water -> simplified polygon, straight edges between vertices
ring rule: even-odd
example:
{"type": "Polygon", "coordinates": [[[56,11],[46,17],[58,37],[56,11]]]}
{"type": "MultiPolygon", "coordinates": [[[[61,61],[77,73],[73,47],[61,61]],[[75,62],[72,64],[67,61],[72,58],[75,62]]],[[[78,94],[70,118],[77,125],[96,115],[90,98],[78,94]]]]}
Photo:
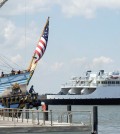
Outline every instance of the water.
{"type": "MultiPolygon", "coordinates": [[[[115,106],[115,105],[110,106],[106,105],[104,106],[98,106],[98,134],[119,134],[120,132],[120,106],[118,105],[115,106]]],[[[81,110],[92,110],[93,106],[83,106],[79,105],[81,106],[72,106],[72,111],[81,110]]],[[[67,107],[65,106],[49,106],[49,109],[56,110],[60,109],[59,110],[59,111],[66,110],[67,107]]],[[[62,132],[64,133],[53,133],[56,134],[69,134],[66,132],[62,132]]],[[[88,132],[86,133],[81,133],[79,132],[79,134],[90,134],[88,132]]],[[[76,133],[70,133],[73,134],[78,134],[78,133],[74,132],[76,133]]]]}
{"type": "Polygon", "coordinates": [[[98,119],[99,123],[98,121],[99,125],[98,126],[99,134],[109,134],[107,133],[112,134],[119,134],[120,132],[120,107],[119,105],[117,106],[98,106],[98,119]]]}

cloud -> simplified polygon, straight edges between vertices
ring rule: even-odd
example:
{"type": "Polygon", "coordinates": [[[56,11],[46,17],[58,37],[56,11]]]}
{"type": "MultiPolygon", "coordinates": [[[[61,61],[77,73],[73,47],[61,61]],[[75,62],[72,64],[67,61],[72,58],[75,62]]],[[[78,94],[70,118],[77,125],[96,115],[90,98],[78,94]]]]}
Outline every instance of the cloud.
{"type": "Polygon", "coordinates": [[[6,9],[10,11],[4,12],[1,14],[12,15],[16,15],[25,14],[25,10],[27,13],[28,14],[33,14],[39,12],[47,11],[47,13],[49,9],[50,10],[54,9],[52,8],[57,6],[60,7],[62,13],[66,15],[68,17],[80,16],[84,16],[86,18],[94,18],[96,14],[96,11],[103,8],[106,9],[116,10],[114,9],[120,10],[120,1],[118,0],[51,0],[53,1],[47,0],[33,0],[35,1],[30,0],[25,2],[26,1],[20,2],[23,0],[18,0],[16,1],[14,0],[7,3],[10,3],[5,5],[8,6],[6,5],[10,6],[6,9]]]}
{"type": "Polygon", "coordinates": [[[93,61],[93,65],[108,64],[113,62],[113,60],[112,59],[107,57],[101,56],[102,57],[94,58],[93,61]]]}
{"type": "Polygon", "coordinates": [[[0,35],[0,43],[3,45],[1,46],[0,47],[4,47],[4,48],[9,46],[14,49],[22,49],[26,47],[28,45],[37,43],[37,30],[36,26],[37,27],[35,23],[31,22],[28,26],[27,24],[26,32],[24,27],[17,27],[17,25],[13,23],[13,22],[9,20],[4,18],[0,18],[0,32],[1,30],[0,35]],[[36,39],[36,43],[35,41],[36,39]]]}
{"type": "Polygon", "coordinates": [[[80,65],[85,63],[87,59],[86,57],[81,57],[83,58],[76,58],[71,60],[71,63],[76,65],[80,65]]]}
{"type": "Polygon", "coordinates": [[[14,63],[20,64],[22,62],[22,58],[21,55],[17,54],[17,55],[11,58],[11,61],[14,63]]]}
{"type": "Polygon", "coordinates": [[[65,0],[64,2],[61,0],[59,2],[59,3],[61,6],[62,12],[69,17],[78,16],[84,16],[86,18],[91,18],[95,17],[96,11],[101,8],[112,9],[119,9],[120,11],[120,1],[118,0],[65,0]]]}
{"type": "Polygon", "coordinates": [[[84,57],[71,59],[71,61],[63,62],[55,62],[54,64],[50,65],[47,66],[51,66],[51,70],[55,71],[59,71],[61,70],[66,72],[71,70],[75,72],[76,71],[80,71],[80,69],[84,70],[84,71],[89,69],[93,69],[94,70],[99,69],[103,67],[104,69],[104,67],[106,68],[109,64],[110,66],[112,62],[113,64],[113,60],[111,58],[103,56],[95,58],[94,58],[90,60],[88,57],[84,57]],[[64,67],[64,71],[63,69],[64,67]]]}
{"type": "Polygon", "coordinates": [[[15,31],[16,29],[14,24],[10,21],[6,19],[2,18],[0,18],[0,25],[1,23],[0,28],[0,32],[1,30],[0,34],[1,42],[2,40],[6,42],[11,42],[9,41],[13,40],[14,34],[15,36],[15,31]]]}
{"type": "Polygon", "coordinates": [[[58,62],[54,63],[51,67],[51,68],[53,71],[57,71],[63,67],[64,63],[62,62],[58,62]]]}
{"type": "Polygon", "coordinates": [[[10,11],[8,12],[4,12],[1,14],[6,15],[18,15],[25,14],[25,12],[28,14],[32,14],[38,12],[42,12],[50,9],[52,6],[53,5],[56,3],[55,0],[50,1],[48,0],[43,0],[45,1],[41,0],[33,0],[35,1],[31,0],[27,1],[28,0],[19,0],[15,1],[17,0],[11,0],[13,1],[8,1],[7,5],[6,3],[7,8],[6,9],[10,11]]]}

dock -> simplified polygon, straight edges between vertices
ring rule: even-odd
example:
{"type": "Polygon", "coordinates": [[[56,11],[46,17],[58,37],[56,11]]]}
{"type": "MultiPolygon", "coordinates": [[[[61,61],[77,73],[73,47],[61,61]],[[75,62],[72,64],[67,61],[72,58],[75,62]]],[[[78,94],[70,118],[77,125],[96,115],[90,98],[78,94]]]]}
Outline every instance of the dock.
{"type": "Polygon", "coordinates": [[[18,109],[4,108],[5,109],[0,109],[0,132],[3,133],[31,133],[50,132],[89,132],[92,134],[98,134],[94,131],[93,130],[96,125],[95,126],[95,121],[93,117],[93,114],[95,111],[93,107],[93,111],[63,111],[59,113],[58,111],[51,111],[53,110],[47,111],[43,111],[34,109],[21,109],[23,110],[18,109]],[[46,113],[48,116],[47,120],[46,118],[46,113]],[[78,118],[73,118],[76,117],[78,118]],[[84,115],[84,119],[83,117],[84,115]]]}

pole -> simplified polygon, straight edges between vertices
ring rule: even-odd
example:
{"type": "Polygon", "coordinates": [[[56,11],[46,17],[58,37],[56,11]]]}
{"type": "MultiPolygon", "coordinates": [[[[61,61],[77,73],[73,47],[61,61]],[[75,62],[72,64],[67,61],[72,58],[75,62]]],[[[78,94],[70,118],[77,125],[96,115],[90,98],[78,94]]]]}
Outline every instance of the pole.
{"type": "Polygon", "coordinates": [[[93,118],[92,129],[92,133],[90,134],[98,134],[98,111],[97,106],[93,106],[93,118]]]}
{"type": "Polygon", "coordinates": [[[67,110],[68,114],[67,119],[67,123],[72,123],[72,119],[71,110],[71,105],[67,105],[67,110]]]}

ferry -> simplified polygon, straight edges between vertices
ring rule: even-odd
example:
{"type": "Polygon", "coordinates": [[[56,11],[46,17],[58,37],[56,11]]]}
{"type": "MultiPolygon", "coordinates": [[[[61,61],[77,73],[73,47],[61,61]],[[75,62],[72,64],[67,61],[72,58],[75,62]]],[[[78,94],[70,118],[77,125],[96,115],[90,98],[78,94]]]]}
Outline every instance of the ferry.
{"type": "Polygon", "coordinates": [[[93,72],[90,70],[85,73],[85,76],[81,77],[74,77],[67,82],[68,83],[62,84],[61,89],[59,93],[55,95],[47,95],[47,99],[81,99],[120,99],[120,73],[119,71],[107,72],[103,71],[105,70],[101,70],[97,72],[93,72]]]}

